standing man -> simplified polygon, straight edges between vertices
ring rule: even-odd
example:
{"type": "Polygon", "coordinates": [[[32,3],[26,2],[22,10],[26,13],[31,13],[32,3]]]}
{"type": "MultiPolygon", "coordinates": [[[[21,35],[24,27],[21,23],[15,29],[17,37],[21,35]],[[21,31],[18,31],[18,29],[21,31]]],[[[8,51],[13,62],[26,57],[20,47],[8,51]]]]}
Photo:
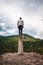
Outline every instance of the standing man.
{"type": "Polygon", "coordinates": [[[17,26],[19,30],[19,35],[22,35],[22,31],[24,26],[24,23],[21,17],[20,17],[17,23],[17,26]]]}

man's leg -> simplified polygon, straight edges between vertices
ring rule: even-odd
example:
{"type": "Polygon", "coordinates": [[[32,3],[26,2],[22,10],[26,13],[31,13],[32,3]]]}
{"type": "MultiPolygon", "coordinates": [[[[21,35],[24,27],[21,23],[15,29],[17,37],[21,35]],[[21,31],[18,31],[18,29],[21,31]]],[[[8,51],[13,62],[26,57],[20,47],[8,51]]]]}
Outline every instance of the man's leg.
{"type": "Polygon", "coordinates": [[[19,35],[21,35],[21,25],[19,28],[19,35]]]}
{"type": "Polygon", "coordinates": [[[22,31],[23,27],[21,25],[21,34],[22,36],[22,31]]]}
{"type": "Polygon", "coordinates": [[[19,34],[20,36],[20,27],[18,25],[19,34]]]}
{"type": "Polygon", "coordinates": [[[19,36],[20,34],[20,27],[19,29],[19,36]]]}
{"type": "Polygon", "coordinates": [[[22,35],[22,31],[23,27],[21,26],[18,27],[19,31],[19,35],[22,35]]]}
{"type": "Polygon", "coordinates": [[[21,29],[22,29],[20,24],[19,29],[19,35],[23,34],[22,33],[21,29]]]}

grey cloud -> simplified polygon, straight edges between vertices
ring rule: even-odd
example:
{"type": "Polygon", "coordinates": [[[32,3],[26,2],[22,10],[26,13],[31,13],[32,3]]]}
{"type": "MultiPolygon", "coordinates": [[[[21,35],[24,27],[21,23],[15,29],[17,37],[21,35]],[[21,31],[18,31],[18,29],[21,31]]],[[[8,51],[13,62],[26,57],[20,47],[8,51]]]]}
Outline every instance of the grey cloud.
{"type": "Polygon", "coordinates": [[[15,29],[15,25],[11,24],[10,23],[8,20],[4,21],[2,17],[2,20],[0,17],[0,32],[4,32],[5,37],[7,35],[12,35],[8,32],[6,31],[9,30],[15,29]],[[3,24],[4,24],[4,25],[3,26],[3,24]]]}
{"type": "Polygon", "coordinates": [[[43,0],[2,0],[0,1],[11,2],[23,2],[21,1],[30,2],[28,3],[33,2],[37,2],[35,3],[39,2],[37,3],[43,3],[43,0]]]}
{"type": "Polygon", "coordinates": [[[16,27],[11,24],[5,24],[4,26],[0,26],[0,31],[3,30],[4,31],[8,29],[14,29],[16,27]]]}
{"type": "Polygon", "coordinates": [[[5,2],[5,3],[10,4],[11,3],[11,4],[15,4],[16,3],[16,4],[20,4],[22,6],[23,4],[28,7],[28,8],[29,4],[33,3],[33,4],[37,4],[38,6],[39,4],[43,4],[43,0],[1,0],[2,2],[5,2]],[[25,3],[25,4],[24,3],[25,3]]]}
{"type": "MultiPolygon", "coordinates": [[[[13,34],[9,32],[11,30],[15,29],[14,30],[16,29],[12,26],[10,25],[5,25],[3,29],[3,26],[0,26],[0,32],[3,32],[3,34],[0,34],[0,36],[3,35],[4,36],[8,36],[16,34],[14,32],[13,34]],[[10,30],[8,31],[6,30],[10,30]]],[[[11,32],[12,32],[13,31],[11,31],[11,32]]]]}
{"type": "Polygon", "coordinates": [[[9,17],[6,16],[2,13],[0,13],[0,23],[5,23],[10,22],[9,17]]]}
{"type": "Polygon", "coordinates": [[[41,22],[43,22],[43,18],[42,17],[41,22]]]}
{"type": "Polygon", "coordinates": [[[12,24],[7,24],[6,29],[14,29],[16,27],[12,24]]]}
{"type": "Polygon", "coordinates": [[[43,32],[39,35],[42,40],[43,38],[43,32]]]}
{"type": "Polygon", "coordinates": [[[33,36],[37,34],[37,33],[34,29],[30,29],[29,32],[29,34],[33,36]]]}
{"type": "Polygon", "coordinates": [[[43,36],[43,32],[39,35],[42,36],[43,36]]]}
{"type": "Polygon", "coordinates": [[[6,31],[4,30],[3,29],[0,25],[0,31],[6,31]]]}
{"type": "Polygon", "coordinates": [[[14,35],[9,33],[10,32],[5,32],[3,36],[9,36],[14,35]]]}
{"type": "Polygon", "coordinates": [[[32,36],[36,35],[37,33],[35,29],[36,28],[30,28],[29,30],[25,29],[24,30],[23,32],[31,35],[32,36]]]}
{"type": "Polygon", "coordinates": [[[42,39],[43,39],[43,32],[39,33],[37,33],[35,37],[42,39]]]}
{"type": "Polygon", "coordinates": [[[5,22],[4,19],[4,17],[1,13],[0,15],[0,23],[5,22]]]}
{"type": "Polygon", "coordinates": [[[11,24],[10,22],[11,22],[8,17],[3,16],[5,15],[0,14],[0,24],[6,23],[5,24],[5,26],[0,26],[0,30],[3,29],[3,30],[6,29],[11,29],[15,28],[15,25],[11,24]]]}
{"type": "Polygon", "coordinates": [[[43,4],[43,0],[2,0],[2,2],[9,4],[14,5],[21,8],[23,10],[27,10],[25,11],[29,10],[27,11],[32,10],[37,10],[39,6],[43,4]]]}
{"type": "Polygon", "coordinates": [[[27,3],[33,3],[42,4],[43,2],[43,0],[23,0],[27,3]]]}
{"type": "Polygon", "coordinates": [[[33,11],[37,10],[40,6],[41,5],[43,5],[43,0],[25,0],[26,4],[25,2],[25,7],[24,7],[27,11],[32,10],[30,11],[34,10],[33,11]]]}
{"type": "MultiPolygon", "coordinates": [[[[29,20],[29,17],[30,17],[30,19],[32,19],[32,22],[31,23],[33,22],[33,24],[32,25],[30,24],[31,26],[33,25],[34,26],[34,22],[33,21],[35,21],[35,20],[33,20],[34,19],[34,17],[36,18],[38,16],[39,18],[43,15],[43,0],[0,0],[0,3],[2,3],[2,6],[4,5],[5,6],[7,7],[8,5],[9,9],[11,8],[12,9],[12,7],[14,8],[15,7],[15,8],[19,8],[19,10],[21,10],[22,11],[22,13],[24,15],[25,18],[28,17],[28,22],[27,23],[25,22],[26,24],[28,24],[28,22],[30,22],[31,20],[29,20]],[[3,3],[5,3],[3,4],[3,3]],[[11,7],[11,6],[13,6],[11,7]],[[26,15],[28,15],[26,16],[26,15]],[[5,4],[5,5],[4,4],[5,4]],[[35,14],[35,15],[34,14],[35,14]],[[39,17],[40,16],[40,17],[39,17]]],[[[9,18],[8,18],[5,16],[5,13],[3,17],[3,14],[0,14],[0,23],[2,23],[5,22],[6,24],[5,26],[6,27],[5,30],[7,31],[7,30],[10,30],[10,29],[15,29],[15,26],[14,25],[10,24],[10,22],[9,22],[9,18]]],[[[34,30],[30,28],[30,30],[28,29],[26,30],[25,28],[24,32],[29,34],[30,33],[32,36],[33,34],[35,35],[40,32],[37,32],[34,30]]],[[[5,34],[4,35],[12,35],[9,32],[5,32],[5,34]]],[[[0,27],[0,32],[1,30],[4,30],[3,27],[0,27]]],[[[40,34],[39,36],[42,36],[43,34],[40,34]]],[[[9,15],[11,14],[13,11],[11,13],[9,12],[10,14],[9,15]]],[[[6,10],[6,7],[5,10],[6,10]]],[[[40,31],[43,32],[43,31],[40,31]]],[[[37,20],[36,21],[37,22],[37,20]]],[[[17,33],[17,31],[16,32],[17,33]]],[[[0,9],[1,10],[1,9],[0,9]]],[[[3,10],[3,9],[2,10],[3,10]]],[[[10,11],[10,10],[9,10],[10,11]]],[[[7,12],[6,12],[7,13],[7,12]]],[[[9,16],[10,17],[10,16],[9,16]]],[[[27,19],[26,20],[27,20],[27,19]]],[[[13,23],[13,22],[12,22],[13,23]]],[[[37,25],[36,25],[37,26],[37,25]]],[[[37,27],[36,27],[37,28],[37,27]]]]}

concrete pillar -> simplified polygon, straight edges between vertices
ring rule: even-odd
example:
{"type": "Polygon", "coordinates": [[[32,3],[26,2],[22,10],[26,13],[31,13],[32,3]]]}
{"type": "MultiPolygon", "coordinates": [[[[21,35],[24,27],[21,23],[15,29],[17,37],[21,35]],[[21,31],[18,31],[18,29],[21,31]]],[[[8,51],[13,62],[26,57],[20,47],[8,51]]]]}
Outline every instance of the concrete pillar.
{"type": "Polygon", "coordinates": [[[19,36],[18,43],[18,54],[21,54],[22,56],[23,52],[23,43],[22,36],[19,36]]]}

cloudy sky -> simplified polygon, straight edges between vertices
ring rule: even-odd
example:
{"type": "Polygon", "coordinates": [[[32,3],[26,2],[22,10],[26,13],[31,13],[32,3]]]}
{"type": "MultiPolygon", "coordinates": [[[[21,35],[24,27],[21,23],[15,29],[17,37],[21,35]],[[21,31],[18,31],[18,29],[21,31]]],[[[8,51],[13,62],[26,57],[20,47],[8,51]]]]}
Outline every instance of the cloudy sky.
{"type": "Polygon", "coordinates": [[[37,38],[43,39],[43,0],[0,0],[0,36],[5,36],[18,34],[17,21],[19,19],[20,15],[24,21],[24,26],[23,33],[25,33],[37,38]]]}

